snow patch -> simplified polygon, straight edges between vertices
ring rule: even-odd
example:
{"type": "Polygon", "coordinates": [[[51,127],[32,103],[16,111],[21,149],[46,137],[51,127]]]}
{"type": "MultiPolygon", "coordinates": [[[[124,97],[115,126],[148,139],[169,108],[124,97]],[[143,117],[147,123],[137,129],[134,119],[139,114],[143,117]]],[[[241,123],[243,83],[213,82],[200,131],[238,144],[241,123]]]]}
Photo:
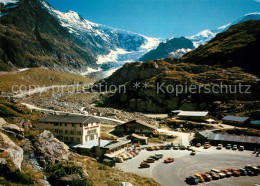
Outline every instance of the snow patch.
{"type": "Polygon", "coordinates": [[[102,71],[102,69],[100,68],[96,69],[92,68],[88,67],[90,68],[87,68],[86,72],[81,73],[82,76],[84,76],[94,72],[102,71]]]}
{"type": "Polygon", "coordinates": [[[0,3],[3,3],[4,5],[5,6],[9,4],[15,4],[19,2],[19,0],[0,0],[0,3]]]}

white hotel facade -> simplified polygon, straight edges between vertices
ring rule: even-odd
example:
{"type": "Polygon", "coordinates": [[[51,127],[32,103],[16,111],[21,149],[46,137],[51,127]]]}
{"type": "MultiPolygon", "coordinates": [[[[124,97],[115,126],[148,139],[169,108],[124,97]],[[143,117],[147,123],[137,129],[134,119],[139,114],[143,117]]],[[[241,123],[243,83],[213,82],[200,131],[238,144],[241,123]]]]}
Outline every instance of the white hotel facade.
{"type": "Polygon", "coordinates": [[[41,132],[45,130],[47,130],[51,131],[56,138],[66,143],[77,143],[84,144],[84,143],[89,141],[98,139],[100,136],[100,120],[94,117],[90,116],[67,115],[49,115],[39,121],[38,127],[40,131],[41,132]]]}

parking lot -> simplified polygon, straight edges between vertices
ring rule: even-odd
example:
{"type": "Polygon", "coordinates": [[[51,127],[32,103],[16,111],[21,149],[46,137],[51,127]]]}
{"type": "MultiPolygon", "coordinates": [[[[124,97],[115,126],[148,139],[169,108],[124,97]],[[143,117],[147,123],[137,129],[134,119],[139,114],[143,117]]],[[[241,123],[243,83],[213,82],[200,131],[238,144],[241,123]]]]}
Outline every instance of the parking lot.
{"type": "MultiPolygon", "coordinates": [[[[163,185],[187,185],[185,182],[185,178],[193,175],[197,173],[203,173],[212,169],[240,168],[242,168],[247,164],[259,166],[260,164],[260,157],[256,157],[251,151],[236,151],[224,149],[220,150],[216,150],[216,147],[212,147],[208,149],[198,148],[193,147],[197,153],[194,157],[190,155],[191,151],[183,150],[162,150],[152,151],[142,150],[139,155],[133,158],[122,163],[117,163],[116,167],[126,172],[132,172],[143,176],[150,177],[154,178],[157,182],[163,185]],[[139,168],[140,163],[147,158],[156,153],[161,153],[165,156],[163,158],[152,163],[150,168],[139,168]],[[166,164],[162,161],[168,157],[172,157],[176,160],[172,163],[166,164]]],[[[199,185],[208,185],[206,184],[215,185],[252,185],[260,182],[260,176],[242,176],[238,177],[234,177],[226,178],[218,180],[213,180],[209,182],[199,183],[199,185]]]]}

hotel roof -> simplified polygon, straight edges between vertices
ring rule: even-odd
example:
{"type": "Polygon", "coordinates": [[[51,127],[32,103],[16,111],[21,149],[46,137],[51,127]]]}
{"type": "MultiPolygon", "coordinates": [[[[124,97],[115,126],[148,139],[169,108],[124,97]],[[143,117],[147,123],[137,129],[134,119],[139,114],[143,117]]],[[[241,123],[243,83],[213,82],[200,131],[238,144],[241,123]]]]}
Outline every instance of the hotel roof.
{"type": "Polygon", "coordinates": [[[100,120],[96,118],[91,116],[87,116],[71,115],[49,115],[44,118],[40,119],[39,122],[44,123],[65,123],[80,124],[93,123],[100,122],[100,120]]]}

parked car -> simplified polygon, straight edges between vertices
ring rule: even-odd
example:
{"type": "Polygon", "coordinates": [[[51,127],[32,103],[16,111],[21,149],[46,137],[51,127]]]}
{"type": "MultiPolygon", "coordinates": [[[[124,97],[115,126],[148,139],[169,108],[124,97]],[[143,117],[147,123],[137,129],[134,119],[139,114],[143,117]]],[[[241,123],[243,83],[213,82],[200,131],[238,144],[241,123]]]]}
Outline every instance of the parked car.
{"type": "Polygon", "coordinates": [[[213,172],[209,172],[208,174],[212,177],[213,180],[217,180],[221,178],[220,177],[217,173],[213,172]]]}
{"type": "Polygon", "coordinates": [[[123,163],[123,158],[121,157],[116,157],[115,159],[117,163],[123,163]]]}
{"type": "Polygon", "coordinates": [[[217,173],[220,177],[221,178],[225,178],[226,176],[227,175],[223,173],[219,170],[215,169],[211,169],[211,171],[217,173]]]}
{"type": "Polygon", "coordinates": [[[134,150],[133,152],[137,155],[138,155],[140,151],[138,150],[134,150]]]}
{"type": "Polygon", "coordinates": [[[201,143],[198,143],[194,146],[198,147],[201,147],[201,143]]]}
{"type": "Polygon", "coordinates": [[[160,150],[160,147],[158,146],[154,146],[154,150],[160,150]]]}
{"type": "Polygon", "coordinates": [[[126,154],[129,158],[130,159],[134,158],[133,157],[133,155],[127,152],[126,154]]]}
{"type": "Polygon", "coordinates": [[[170,157],[166,158],[164,161],[165,163],[169,163],[174,162],[174,158],[170,157]]]}
{"type": "Polygon", "coordinates": [[[163,150],[165,149],[165,145],[160,145],[160,149],[163,150]]]}
{"type": "Polygon", "coordinates": [[[233,145],[232,150],[237,150],[237,145],[233,145]]]}
{"type": "Polygon", "coordinates": [[[231,144],[227,144],[226,147],[226,149],[231,149],[231,144]]]}
{"type": "Polygon", "coordinates": [[[229,170],[232,174],[233,176],[238,177],[240,176],[240,172],[233,168],[229,168],[229,170]]]}
{"type": "Polygon", "coordinates": [[[179,149],[179,145],[175,144],[174,143],[173,148],[174,150],[178,150],[179,149]]]}
{"type": "Polygon", "coordinates": [[[239,151],[244,151],[244,146],[239,146],[239,151]]]}
{"type": "Polygon", "coordinates": [[[181,150],[185,150],[186,148],[186,147],[182,145],[182,147],[181,145],[179,149],[181,150]]]}
{"type": "Polygon", "coordinates": [[[171,148],[171,144],[167,144],[165,147],[166,150],[170,150],[171,148]]]}
{"type": "Polygon", "coordinates": [[[150,163],[154,163],[156,161],[152,158],[146,158],[148,159],[144,160],[144,162],[150,163]]]}
{"type": "Polygon", "coordinates": [[[146,162],[142,162],[140,165],[141,168],[149,168],[150,166],[151,165],[146,162]]]}
{"type": "Polygon", "coordinates": [[[239,175],[243,176],[246,176],[247,175],[247,171],[245,169],[241,168],[237,170],[242,174],[239,175]]]}
{"type": "Polygon", "coordinates": [[[200,183],[203,183],[204,181],[203,177],[199,174],[195,174],[194,176],[198,178],[196,179],[198,179],[200,183]]]}
{"type": "Polygon", "coordinates": [[[192,155],[196,155],[196,151],[194,150],[189,154],[192,155]]]}
{"type": "Polygon", "coordinates": [[[211,147],[211,144],[209,142],[205,142],[204,144],[204,148],[207,149],[211,147]]]}
{"type": "Polygon", "coordinates": [[[221,170],[221,172],[227,175],[225,176],[227,177],[231,177],[232,175],[232,173],[227,169],[221,170]]]}
{"type": "Polygon", "coordinates": [[[205,181],[211,181],[212,179],[212,178],[209,174],[203,173],[201,174],[200,174],[204,180],[205,181]]]}
{"type": "Polygon", "coordinates": [[[128,157],[126,154],[122,154],[124,155],[121,155],[122,159],[125,161],[129,159],[129,155],[128,157]]]}
{"type": "Polygon", "coordinates": [[[153,158],[155,160],[159,160],[159,158],[155,156],[151,156],[148,158],[153,158]]]}
{"type": "Polygon", "coordinates": [[[246,165],[245,168],[246,169],[248,169],[254,172],[258,175],[259,173],[259,169],[260,168],[256,167],[250,165],[246,165]]]}
{"type": "Polygon", "coordinates": [[[151,146],[146,149],[149,151],[153,151],[154,149],[155,148],[151,146]]]}
{"type": "Polygon", "coordinates": [[[199,183],[199,179],[198,181],[197,177],[193,176],[190,176],[186,178],[185,182],[189,184],[198,184],[199,183]]]}
{"type": "Polygon", "coordinates": [[[155,156],[159,158],[162,158],[163,156],[163,154],[161,153],[156,153],[155,156]]]}
{"type": "Polygon", "coordinates": [[[218,150],[221,150],[223,146],[222,144],[218,144],[217,147],[218,150]]]}
{"type": "Polygon", "coordinates": [[[134,157],[137,155],[132,151],[128,152],[134,157]]]}

